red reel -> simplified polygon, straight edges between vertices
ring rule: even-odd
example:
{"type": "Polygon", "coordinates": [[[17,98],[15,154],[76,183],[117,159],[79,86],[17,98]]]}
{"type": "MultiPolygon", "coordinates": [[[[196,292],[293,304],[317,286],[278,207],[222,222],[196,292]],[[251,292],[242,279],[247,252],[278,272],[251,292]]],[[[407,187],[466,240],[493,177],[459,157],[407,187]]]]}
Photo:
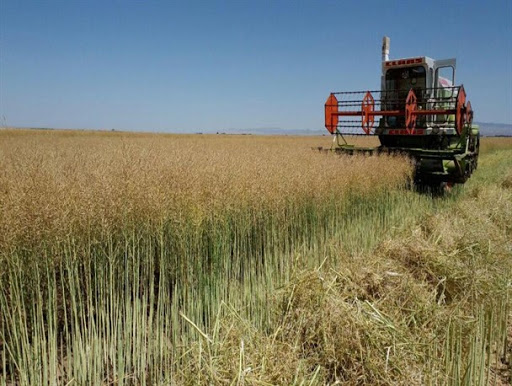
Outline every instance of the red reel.
{"type": "Polygon", "coordinates": [[[473,112],[472,108],[471,103],[469,100],[466,105],[466,123],[470,126],[472,125],[473,117],[473,112]]]}
{"type": "Polygon", "coordinates": [[[456,130],[459,135],[460,135],[463,129],[464,125],[466,121],[466,105],[465,107],[466,99],[466,94],[463,86],[461,86],[458,92],[456,104],[456,115],[455,119],[456,123],[456,130]]]}
{"type": "Polygon", "coordinates": [[[338,101],[335,95],[331,93],[327,100],[325,104],[325,126],[328,131],[332,134],[336,133],[339,118],[337,114],[338,112],[338,101]]]}
{"type": "Polygon", "coordinates": [[[417,115],[414,113],[417,109],[417,98],[412,88],[411,88],[408,94],[406,99],[405,112],[405,120],[406,130],[408,134],[413,134],[415,130],[417,115]]]}
{"type": "Polygon", "coordinates": [[[365,133],[368,135],[370,134],[374,124],[375,118],[373,113],[375,109],[375,102],[373,96],[368,90],[362,101],[361,112],[362,110],[362,127],[365,133]]]}

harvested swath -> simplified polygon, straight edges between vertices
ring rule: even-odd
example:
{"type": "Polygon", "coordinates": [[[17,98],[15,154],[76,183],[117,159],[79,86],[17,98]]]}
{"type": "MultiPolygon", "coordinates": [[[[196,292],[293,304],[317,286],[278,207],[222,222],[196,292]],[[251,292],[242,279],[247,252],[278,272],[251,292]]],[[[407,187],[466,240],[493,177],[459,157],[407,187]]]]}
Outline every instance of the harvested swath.
{"type": "MultiPolygon", "coordinates": [[[[249,384],[292,384],[299,379],[314,384],[394,384],[413,385],[436,384],[461,385],[509,384],[510,342],[511,317],[510,280],[512,276],[512,205],[512,193],[502,186],[503,175],[491,183],[486,176],[486,187],[481,189],[481,181],[472,181],[458,202],[437,202],[441,210],[423,219],[402,233],[400,238],[388,238],[372,253],[352,257],[335,247],[325,252],[325,258],[317,269],[299,271],[275,297],[273,329],[267,332],[255,328],[248,322],[239,322],[240,316],[232,309],[226,310],[224,319],[217,322],[213,341],[201,343],[212,349],[198,351],[197,344],[189,354],[189,366],[179,373],[186,384],[200,371],[202,384],[229,382],[240,378],[249,384]],[[214,369],[206,364],[214,362],[214,369]]],[[[498,163],[512,168],[512,161],[504,154],[487,159],[490,165],[498,163]]]]}

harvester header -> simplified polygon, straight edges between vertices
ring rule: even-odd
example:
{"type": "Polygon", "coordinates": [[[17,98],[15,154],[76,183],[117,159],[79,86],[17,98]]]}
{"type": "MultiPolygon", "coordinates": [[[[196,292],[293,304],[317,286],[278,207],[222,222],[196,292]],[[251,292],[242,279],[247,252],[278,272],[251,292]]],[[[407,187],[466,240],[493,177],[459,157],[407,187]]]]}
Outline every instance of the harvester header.
{"type": "Polygon", "coordinates": [[[455,85],[456,59],[435,60],[425,56],[397,59],[389,59],[390,38],[384,37],[382,48],[382,57],[381,90],[369,91],[331,92],[324,106],[326,129],[337,138],[335,151],[353,154],[359,150],[369,152],[368,148],[358,148],[351,145],[346,141],[346,136],[361,135],[378,135],[381,145],[375,151],[397,152],[409,154],[415,161],[417,166],[416,178],[423,183],[463,183],[477,166],[479,139],[479,128],[473,125],[473,111],[463,85],[455,85]]]}
{"type": "MultiPolygon", "coordinates": [[[[470,101],[466,101],[466,95],[464,86],[443,87],[443,94],[435,97],[436,89],[427,88],[420,90],[420,95],[411,87],[404,99],[403,92],[393,90],[381,91],[332,92],[325,103],[325,127],[332,135],[336,133],[358,135],[353,129],[361,127],[363,135],[377,134],[382,135],[392,135],[396,134],[407,135],[421,135],[435,133],[442,129],[451,134],[461,135],[464,126],[472,124],[473,114],[470,101]],[[398,125],[389,125],[375,127],[375,117],[391,117],[398,125]],[[360,122],[346,117],[361,117],[360,122]],[[422,116],[426,119],[417,119],[422,116]]],[[[384,121],[390,123],[390,119],[384,121]]]]}

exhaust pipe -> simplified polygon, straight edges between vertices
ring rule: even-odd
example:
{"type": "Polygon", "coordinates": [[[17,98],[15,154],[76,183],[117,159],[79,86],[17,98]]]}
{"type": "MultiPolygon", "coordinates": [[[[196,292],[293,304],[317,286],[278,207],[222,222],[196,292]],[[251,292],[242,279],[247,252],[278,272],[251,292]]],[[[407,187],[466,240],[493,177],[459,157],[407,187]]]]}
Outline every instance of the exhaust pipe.
{"type": "Polygon", "coordinates": [[[386,36],[383,37],[382,48],[382,61],[387,61],[389,60],[390,42],[390,38],[386,36]]]}

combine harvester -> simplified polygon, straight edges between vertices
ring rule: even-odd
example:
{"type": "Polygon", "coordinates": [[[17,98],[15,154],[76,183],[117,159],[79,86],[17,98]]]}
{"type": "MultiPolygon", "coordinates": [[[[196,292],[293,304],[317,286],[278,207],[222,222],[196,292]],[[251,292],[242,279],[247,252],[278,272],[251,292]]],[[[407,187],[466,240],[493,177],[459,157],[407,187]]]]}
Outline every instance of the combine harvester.
{"type": "Polygon", "coordinates": [[[325,103],[325,127],[334,137],[334,145],[330,150],[344,154],[367,153],[397,153],[409,155],[415,164],[415,183],[419,186],[437,189],[451,186],[455,183],[464,183],[477,167],[479,148],[479,127],[472,124],[473,111],[463,86],[454,86],[456,59],[436,60],[426,57],[417,57],[393,60],[389,59],[390,38],[384,36],[382,50],[381,91],[332,92],[325,103]],[[345,137],[354,135],[378,136],[380,143],[378,147],[357,147],[348,143],[345,137]]]}

